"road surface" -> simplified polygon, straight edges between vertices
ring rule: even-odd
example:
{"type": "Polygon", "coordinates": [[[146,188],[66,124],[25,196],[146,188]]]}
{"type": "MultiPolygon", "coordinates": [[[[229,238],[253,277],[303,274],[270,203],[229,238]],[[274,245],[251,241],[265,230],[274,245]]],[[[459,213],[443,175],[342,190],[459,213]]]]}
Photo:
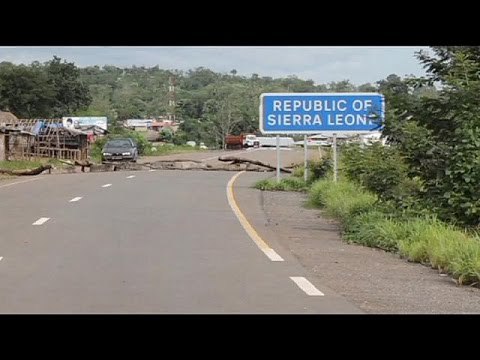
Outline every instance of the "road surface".
{"type": "MultiPolygon", "coordinates": [[[[293,256],[266,238],[255,238],[255,229],[249,226],[260,219],[247,219],[239,204],[245,204],[246,199],[238,200],[239,189],[272,174],[192,171],[175,171],[170,170],[49,175],[0,183],[0,313],[61,313],[72,314],[90,313],[221,314],[250,313],[362,313],[359,309],[312,278],[293,256]]],[[[248,214],[260,214],[259,203],[252,201],[248,214]]]]}

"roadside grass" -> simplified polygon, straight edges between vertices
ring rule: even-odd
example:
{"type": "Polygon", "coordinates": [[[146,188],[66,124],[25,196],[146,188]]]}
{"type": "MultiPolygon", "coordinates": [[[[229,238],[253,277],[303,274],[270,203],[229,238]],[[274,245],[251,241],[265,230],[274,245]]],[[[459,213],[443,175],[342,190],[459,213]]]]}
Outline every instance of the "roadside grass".
{"type": "Polygon", "coordinates": [[[13,170],[23,170],[37,168],[41,166],[41,165],[46,163],[38,160],[31,161],[25,160],[13,160],[11,161],[0,161],[0,169],[13,170]]]}
{"type": "Polygon", "coordinates": [[[296,191],[303,192],[307,191],[308,187],[304,180],[296,177],[290,177],[286,178],[282,178],[279,183],[275,178],[266,179],[258,181],[254,186],[255,188],[260,190],[275,191],[296,191]]]}
{"type": "Polygon", "coordinates": [[[295,167],[292,174],[293,177],[302,178],[304,177],[304,166],[297,166],[299,167],[295,167]]]}
{"type": "Polygon", "coordinates": [[[398,253],[403,257],[413,262],[419,262],[437,269],[441,272],[450,274],[461,284],[480,284],[480,238],[476,235],[472,235],[453,226],[444,223],[433,217],[420,217],[408,219],[394,218],[382,212],[376,196],[357,185],[344,180],[335,183],[327,179],[314,182],[309,192],[309,199],[311,204],[325,209],[326,213],[340,221],[346,241],[398,253]]]}
{"type": "Polygon", "coordinates": [[[344,236],[345,240],[350,243],[357,243],[366,246],[379,248],[388,251],[397,251],[399,241],[405,237],[405,228],[399,223],[386,217],[382,212],[375,210],[364,212],[354,216],[346,222],[344,236]]]}
{"type": "Polygon", "coordinates": [[[313,184],[310,190],[310,200],[313,205],[325,207],[327,214],[337,218],[344,224],[348,222],[350,218],[356,215],[369,210],[374,206],[377,200],[376,196],[370,193],[361,190],[359,186],[350,182],[342,181],[335,183],[327,179],[317,181],[313,184]]]}

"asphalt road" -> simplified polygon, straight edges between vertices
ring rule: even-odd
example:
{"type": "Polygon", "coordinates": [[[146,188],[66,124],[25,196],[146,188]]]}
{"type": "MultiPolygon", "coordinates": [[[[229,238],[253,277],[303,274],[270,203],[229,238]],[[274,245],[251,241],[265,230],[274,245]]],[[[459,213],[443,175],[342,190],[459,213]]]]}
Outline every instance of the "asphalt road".
{"type": "MultiPolygon", "coordinates": [[[[28,178],[26,182],[0,184],[0,313],[158,313],[163,314],[216,313],[362,313],[359,309],[321,284],[310,282],[308,273],[290,254],[277,250],[284,261],[271,261],[248,234],[235,214],[227,197],[227,183],[236,173],[226,172],[177,171],[138,171],[55,175],[28,178]]],[[[247,173],[239,176],[234,188],[235,197],[242,197],[240,188],[267,174],[247,173]]],[[[234,201],[236,205],[247,206],[250,216],[259,208],[257,202],[242,198],[234,201]]],[[[265,242],[275,251],[275,244],[264,238],[265,242]]]]}
{"type": "MultiPolygon", "coordinates": [[[[266,147],[264,148],[251,148],[240,150],[224,150],[201,151],[197,152],[157,156],[147,156],[141,157],[138,161],[139,163],[152,162],[161,159],[163,160],[180,159],[203,160],[213,165],[223,163],[217,160],[219,156],[234,156],[261,161],[276,166],[276,148],[272,147],[266,147]]],[[[281,148],[280,155],[281,166],[288,166],[293,163],[298,164],[302,164],[304,160],[304,153],[302,148],[281,148]]],[[[308,159],[318,159],[320,155],[318,148],[308,148],[308,159]]]]}

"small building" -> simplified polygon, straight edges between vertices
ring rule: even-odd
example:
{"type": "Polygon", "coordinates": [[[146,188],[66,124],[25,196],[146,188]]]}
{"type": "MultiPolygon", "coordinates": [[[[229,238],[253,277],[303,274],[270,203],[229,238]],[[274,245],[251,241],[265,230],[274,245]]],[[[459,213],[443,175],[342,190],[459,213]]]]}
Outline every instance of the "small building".
{"type": "Polygon", "coordinates": [[[154,121],[154,119],[128,119],[124,122],[124,126],[133,130],[138,131],[145,131],[149,130],[152,126],[152,124],[154,121]]]}
{"type": "Polygon", "coordinates": [[[160,121],[154,121],[152,124],[152,129],[158,131],[162,131],[163,129],[167,129],[167,128],[171,130],[175,133],[178,130],[179,124],[174,122],[171,120],[162,120],[160,121]]]}
{"type": "Polygon", "coordinates": [[[23,159],[31,157],[31,150],[35,143],[35,134],[13,125],[7,126],[0,126],[0,161],[7,160],[23,159]]]}
{"type": "Polygon", "coordinates": [[[93,144],[97,139],[107,135],[109,131],[99,126],[95,125],[88,125],[86,126],[80,126],[78,130],[82,131],[82,132],[87,134],[88,144],[93,144]]]}
{"type": "Polygon", "coordinates": [[[2,126],[13,125],[17,123],[18,123],[18,119],[15,115],[10,112],[8,112],[0,111],[0,127],[2,126]]]}
{"type": "Polygon", "coordinates": [[[74,160],[86,160],[88,156],[89,145],[88,140],[88,134],[79,130],[64,127],[61,120],[57,119],[21,119],[15,125],[0,126],[0,132],[2,135],[2,156],[4,160],[27,159],[34,157],[47,157],[74,160]]]}

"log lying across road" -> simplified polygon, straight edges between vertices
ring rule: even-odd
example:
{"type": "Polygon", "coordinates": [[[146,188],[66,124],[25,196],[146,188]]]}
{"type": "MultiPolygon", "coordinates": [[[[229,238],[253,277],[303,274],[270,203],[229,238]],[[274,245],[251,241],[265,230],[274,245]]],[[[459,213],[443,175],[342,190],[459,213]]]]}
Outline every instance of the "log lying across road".
{"type": "Polygon", "coordinates": [[[43,171],[52,169],[52,165],[43,165],[39,167],[32,169],[18,170],[0,169],[0,174],[4,174],[20,176],[29,175],[37,175],[42,173],[43,171]]]}
{"type": "MultiPolygon", "coordinates": [[[[195,160],[189,159],[176,159],[170,160],[166,159],[168,160],[155,160],[154,163],[159,163],[166,162],[164,163],[171,162],[187,162],[200,163],[204,163],[204,161],[195,160]]],[[[150,164],[152,163],[150,162],[145,162],[147,163],[142,163],[143,165],[150,164]]]]}
{"type": "MultiPolygon", "coordinates": [[[[221,156],[217,159],[220,161],[228,162],[232,162],[232,164],[244,163],[248,163],[256,165],[265,167],[269,169],[276,170],[276,167],[270,165],[259,161],[247,159],[245,158],[240,158],[232,156],[221,156]]],[[[292,170],[291,170],[284,168],[280,168],[281,171],[287,173],[292,173],[292,170]]]]}
{"type": "MultiPolygon", "coordinates": [[[[275,167],[259,161],[229,156],[222,156],[217,159],[223,162],[229,162],[228,164],[212,165],[202,161],[187,159],[161,160],[157,160],[153,162],[142,163],[110,162],[105,162],[101,164],[93,164],[88,161],[75,161],[73,165],[82,166],[82,172],[84,172],[86,167],[90,168],[90,172],[130,170],[144,170],[148,169],[169,170],[197,170],[220,171],[271,171],[276,169],[275,167]]],[[[34,169],[18,170],[0,169],[0,174],[19,175],[38,175],[44,171],[53,169],[51,165],[45,165],[34,169]]],[[[281,168],[281,172],[290,173],[293,171],[285,168],[281,168]]],[[[72,162],[64,160],[60,162],[73,166],[72,162]]]]}

